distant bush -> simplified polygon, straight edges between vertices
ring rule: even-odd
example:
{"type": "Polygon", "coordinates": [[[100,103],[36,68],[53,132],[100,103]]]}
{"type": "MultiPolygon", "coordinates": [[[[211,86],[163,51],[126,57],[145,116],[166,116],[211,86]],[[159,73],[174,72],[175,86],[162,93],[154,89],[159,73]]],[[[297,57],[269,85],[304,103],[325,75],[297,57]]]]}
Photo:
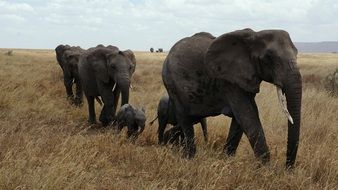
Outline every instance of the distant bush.
{"type": "Polygon", "coordinates": [[[156,52],[161,53],[163,52],[163,48],[158,48],[158,50],[156,50],[156,52]]]}
{"type": "Polygon", "coordinates": [[[338,68],[336,68],[336,70],[332,73],[331,73],[325,77],[324,82],[324,86],[327,91],[332,95],[334,96],[338,96],[338,68]]]}
{"type": "Polygon", "coordinates": [[[11,56],[13,55],[13,50],[8,50],[6,54],[6,55],[11,56]]]}

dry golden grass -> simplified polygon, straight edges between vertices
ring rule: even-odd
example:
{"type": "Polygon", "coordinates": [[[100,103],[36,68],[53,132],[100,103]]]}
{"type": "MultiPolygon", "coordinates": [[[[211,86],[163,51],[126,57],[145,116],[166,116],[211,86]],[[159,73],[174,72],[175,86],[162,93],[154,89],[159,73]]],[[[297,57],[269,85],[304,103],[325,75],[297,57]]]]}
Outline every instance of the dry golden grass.
{"type": "MultiPolygon", "coordinates": [[[[191,160],[182,159],[179,151],[165,147],[158,146],[156,136],[157,124],[147,127],[135,144],[129,143],[124,136],[114,136],[110,129],[91,129],[87,124],[87,107],[77,108],[70,106],[66,100],[61,71],[56,62],[54,52],[50,50],[14,50],[12,57],[4,54],[8,51],[3,49],[0,52],[0,189],[201,189],[338,189],[338,101],[323,91],[318,81],[338,66],[338,54],[301,54],[298,61],[304,78],[303,105],[301,138],[296,167],[292,172],[284,171],[287,122],[278,105],[274,87],[266,83],[262,83],[261,92],[257,98],[261,118],[271,152],[271,163],[266,166],[259,167],[246,137],[242,139],[237,155],[230,159],[222,155],[222,149],[229,127],[229,119],[224,117],[208,118],[210,140],[208,144],[203,143],[200,126],[196,126],[198,151],[196,157],[191,160]]],[[[131,104],[145,107],[148,121],[155,117],[158,100],[165,92],[161,77],[162,62],[167,54],[154,54],[138,52],[136,56],[138,61],[133,80],[134,89],[131,93],[131,104]]]]}

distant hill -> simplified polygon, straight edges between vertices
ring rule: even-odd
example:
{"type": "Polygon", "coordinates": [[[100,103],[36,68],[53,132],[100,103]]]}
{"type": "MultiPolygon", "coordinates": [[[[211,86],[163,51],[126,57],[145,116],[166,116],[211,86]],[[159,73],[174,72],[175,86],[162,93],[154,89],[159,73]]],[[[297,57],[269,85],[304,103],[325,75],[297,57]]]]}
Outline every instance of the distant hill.
{"type": "Polygon", "coordinates": [[[326,41],[324,42],[295,42],[295,46],[296,46],[299,52],[312,52],[325,53],[338,52],[338,41],[326,41]]]}

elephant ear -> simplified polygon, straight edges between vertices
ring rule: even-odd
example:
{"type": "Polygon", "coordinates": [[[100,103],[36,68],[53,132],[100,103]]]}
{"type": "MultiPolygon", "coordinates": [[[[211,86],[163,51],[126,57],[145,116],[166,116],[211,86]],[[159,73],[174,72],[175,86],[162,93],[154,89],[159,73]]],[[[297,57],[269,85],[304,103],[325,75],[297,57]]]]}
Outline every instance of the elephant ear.
{"type": "Polygon", "coordinates": [[[136,59],[134,53],[130,50],[129,49],[124,51],[123,52],[123,53],[126,57],[130,59],[131,63],[133,64],[133,68],[132,73],[134,73],[136,66],[136,59]]]}
{"type": "Polygon", "coordinates": [[[68,45],[58,45],[55,49],[56,54],[56,58],[59,64],[62,65],[63,65],[63,61],[64,62],[62,59],[64,52],[70,49],[70,46],[68,45]]]}
{"type": "Polygon", "coordinates": [[[252,59],[251,52],[251,47],[255,33],[252,29],[244,29],[224,34],[219,37],[215,39],[209,47],[205,56],[205,62],[208,74],[213,77],[217,79],[221,79],[237,85],[241,88],[248,92],[257,93],[259,89],[260,80],[257,74],[256,69],[255,63],[252,59]]]}

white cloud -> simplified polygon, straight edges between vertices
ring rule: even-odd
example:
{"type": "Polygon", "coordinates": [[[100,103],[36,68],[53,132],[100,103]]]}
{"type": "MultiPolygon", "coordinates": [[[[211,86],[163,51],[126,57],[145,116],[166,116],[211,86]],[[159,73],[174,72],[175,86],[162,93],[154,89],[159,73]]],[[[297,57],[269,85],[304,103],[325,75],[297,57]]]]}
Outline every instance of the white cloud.
{"type": "Polygon", "coordinates": [[[29,13],[33,13],[34,11],[33,7],[26,3],[12,3],[5,1],[1,0],[0,3],[0,9],[2,14],[11,13],[23,13],[21,12],[29,13]]]}
{"type": "Polygon", "coordinates": [[[256,30],[275,28],[287,30],[291,35],[294,41],[309,41],[338,40],[335,31],[338,31],[338,6],[336,0],[286,0],[282,1],[258,0],[167,0],[71,0],[35,0],[29,1],[22,0],[6,1],[0,0],[0,24],[6,28],[0,38],[3,47],[52,48],[59,43],[65,43],[87,47],[93,46],[100,43],[116,45],[123,48],[140,49],[147,49],[151,46],[169,48],[179,39],[200,31],[208,31],[215,35],[219,35],[234,30],[250,27],[256,30]],[[18,34],[15,41],[2,36],[12,36],[18,34]],[[6,31],[18,31],[10,34],[6,34],[6,31]],[[7,22],[11,20],[16,22],[7,22]]]}

